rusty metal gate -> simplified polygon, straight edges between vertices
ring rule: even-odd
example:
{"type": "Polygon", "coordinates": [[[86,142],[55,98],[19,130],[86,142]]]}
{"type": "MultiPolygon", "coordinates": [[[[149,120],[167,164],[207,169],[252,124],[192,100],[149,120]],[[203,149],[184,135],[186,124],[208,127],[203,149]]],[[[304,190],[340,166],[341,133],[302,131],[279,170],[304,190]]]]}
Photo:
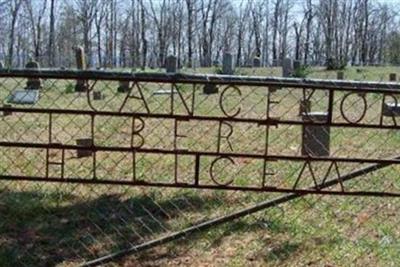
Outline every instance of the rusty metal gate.
{"type": "Polygon", "coordinates": [[[315,194],[393,197],[400,197],[400,181],[397,177],[400,156],[398,149],[400,140],[398,136],[400,109],[398,101],[399,83],[389,83],[277,78],[190,74],[126,73],[96,71],[16,70],[0,70],[0,93],[2,101],[0,127],[0,181],[10,181],[10,189],[22,181],[38,184],[60,183],[104,185],[118,185],[137,187],[151,187],[213,190],[225,190],[266,193],[285,193],[280,198],[267,201],[187,229],[161,239],[154,239],[124,250],[101,261],[159,244],[183,236],[197,229],[202,229],[305,195],[315,194]],[[392,176],[378,172],[388,166],[393,166],[392,176]]]}

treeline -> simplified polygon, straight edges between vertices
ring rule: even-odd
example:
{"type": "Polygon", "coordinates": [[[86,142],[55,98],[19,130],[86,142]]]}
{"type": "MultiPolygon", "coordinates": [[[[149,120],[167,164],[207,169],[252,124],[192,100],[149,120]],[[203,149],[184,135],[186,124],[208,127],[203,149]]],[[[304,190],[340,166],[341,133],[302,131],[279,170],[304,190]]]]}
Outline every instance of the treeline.
{"type": "Polygon", "coordinates": [[[20,67],[32,58],[45,67],[70,67],[74,65],[73,47],[79,45],[84,47],[87,58],[88,65],[92,67],[162,67],[168,54],[177,55],[180,66],[191,67],[208,67],[221,60],[224,52],[229,51],[235,55],[236,66],[250,65],[254,57],[260,57],[263,66],[279,65],[283,58],[291,57],[309,65],[325,65],[329,68],[339,68],[349,63],[367,65],[375,64],[400,63],[400,20],[393,4],[368,0],[169,0],[0,0],[0,58],[7,66],[20,67]]]}

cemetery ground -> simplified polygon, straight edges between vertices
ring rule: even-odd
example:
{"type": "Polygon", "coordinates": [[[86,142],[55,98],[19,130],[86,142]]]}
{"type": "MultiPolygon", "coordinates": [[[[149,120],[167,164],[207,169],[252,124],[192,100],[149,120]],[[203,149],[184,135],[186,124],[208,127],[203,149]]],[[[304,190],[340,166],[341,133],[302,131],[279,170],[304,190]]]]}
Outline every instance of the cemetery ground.
{"type": "MultiPolygon", "coordinates": [[[[50,266],[68,266],[81,263],[86,259],[92,259],[192,225],[197,222],[216,217],[276,197],[280,194],[222,191],[147,188],[123,186],[35,183],[27,182],[2,182],[0,201],[0,266],[38,266],[48,262],[50,266]],[[156,214],[156,219],[151,217],[149,213],[156,214]]],[[[348,197],[330,196],[306,196],[287,203],[168,244],[122,260],[110,265],[177,266],[348,266],[396,266],[400,264],[400,234],[398,208],[400,203],[397,198],[348,197]]],[[[331,140],[335,155],[345,156],[350,154],[384,158],[398,156],[392,149],[400,145],[400,136],[394,130],[352,129],[351,135],[359,138],[347,138],[346,129],[331,132],[331,140]]],[[[16,113],[1,121],[0,134],[7,139],[47,141],[47,117],[38,115],[22,118],[16,113]]],[[[88,109],[85,96],[78,98],[71,88],[75,81],[46,80],[43,86],[43,95],[37,105],[44,108],[58,107],[88,109]]],[[[0,152],[0,169],[5,173],[12,163],[14,171],[34,175],[43,171],[44,162],[36,160],[41,155],[29,152],[21,156],[8,157],[19,152],[5,149],[0,152]],[[7,162],[11,158],[20,158],[15,162],[7,162]]],[[[96,140],[105,144],[130,145],[126,142],[130,125],[123,120],[105,120],[98,124],[99,129],[96,140]]],[[[385,172],[377,171],[349,182],[365,189],[394,187],[400,189],[400,179],[382,179],[382,175],[396,177],[400,170],[398,165],[386,167],[385,172]]],[[[80,116],[68,118],[64,116],[62,121],[55,121],[54,135],[70,144],[74,144],[76,136],[85,136],[87,120],[80,116]]],[[[102,153],[98,159],[103,164],[98,172],[99,176],[115,175],[115,179],[129,179],[130,172],[121,166],[130,165],[130,158],[121,155],[102,153]]],[[[390,73],[400,74],[400,67],[351,67],[344,70],[346,79],[359,80],[387,81],[390,73]]],[[[152,179],[167,180],[172,176],[165,177],[164,173],[169,173],[174,166],[173,157],[164,157],[145,160],[140,168],[147,171],[139,174],[152,179]]],[[[291,135],[301,129],[288,129],[283,126],[271,132],[271,138],[276,141],[273,150],[298,152],[300,142],[299,135],[291,135]]],[[[297,91],[293,90],[290,95],[277,91],[277,98],[288,101],[275,113],[283,115],[298,113],[297,91]]],[[[73,151],[69,151],[70,160],[66,167],[66,173],[90,176],[87,172],[91,166],[90,159],[72,159],[73,151]]],[[[257,129],[238,129],[235,143],[247,145],[249,150],[256,149],[257,143],[248,142],[257,137],[257,129]]],[[[238,75],[279,76],[280,68],[243,68],[237,70],[238,75]]],[[[264,114],[264,103],[258,103],[261,93],[244,87],[246,101],[256,103],[252,108],[243,111],[264,114]]],[[[200,95],[201,103],[198,108],[217,114],[218,98],[214,95],[200,95]]],[[[0,84],[0,98],[4,100],[11,91],[22,86],[25,81],[9,79],[0,84]]],[[[257,169],[237,169],[236,183],[243,185],[253,182],[257,169]]],[[[380,101],[371,93],[366,121],[373,121],[379,117],[380,101]]],[[[210,140],[205,133],[192,128],[194,135],[185,145],[208,144],[210,140]]],[[[336,72],[318,68],[310,70],[309,78],[335,79],[336,72]]],[[[95,89],[102,91],[107,99],[118,86],[118,82],[99,82],[95,89]]],[[[155,144],[161,142],[172,143],[172,137],[161,141],[155,137],[163,135],[165,128],[154,123],[153,134],[147,142],[155,144]]],[[[149,104],[162,110],[169,107],[168,96],[152,96],[149,104]]],[[[120,95],[106,101],[93,103],[98,108],[113,109],[124,97],[120,95]]],[[[280,162],[274,167],[297,171],[300,165],[280,162]]],[[[147,87],[153,90],[159,89],[159,85],[148,83],[147,87]]],[[[221,169],[221,179],[229,179],[230,172],[223,173],[221,169]]],[[[214,69],[198,69],[199,73],[210,73],[214,69]]],[[[324,104],[317,101],[315,109],[323,108],[324,104]]],[[[233,98],[230,108],[234,108],[238,100],[233,98]]],[[[287,177],[287,182],[295,180],[294,176],[287,177]]],[[[354,112],[357,105],[347,107],[354,112]]],[[[316,101],[324,97],[316,94],[316,101]]]]}

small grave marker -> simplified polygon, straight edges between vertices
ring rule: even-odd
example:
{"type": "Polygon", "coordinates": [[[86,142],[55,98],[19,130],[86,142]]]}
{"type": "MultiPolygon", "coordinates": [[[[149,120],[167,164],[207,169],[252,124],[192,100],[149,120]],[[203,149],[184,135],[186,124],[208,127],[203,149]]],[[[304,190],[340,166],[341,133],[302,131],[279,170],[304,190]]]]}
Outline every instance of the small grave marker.
{"type": "Polygon", "coordinates": [[[93,100],[102,100],[106,97],[101,93],[103,92],[97,91],[93,91],[93,100]]]}
{"type": "MultiPolygon", "coordinates": [[[[3,112],[3,116],[7,116],[12,115],[12,112],[7,110],[4,110],[3,112]]],[[[3,108],[12,108],[12,105],[8,104],[5,104],[4,103],[3,108]]]]}
{"type": "MultiPolygon", "coordinates": [[[[89,147],[93,146],[93,139],[89,138],[85,138],[83,139],[77,139],[76,142],[77,146],[82,147],[89,147]]],[[[92,155],[92,151],[87,149],[79,149],[81,148],[77,149],[77,157],[79,158],[88,157],[92,155]]]]}
{"type": "Polygon", "coordinates": [[[389,81],[394,82],[396,82],[397,81],[397,77],[396,73],[390,73],[389,76],[389,81]]]}
{"type": "Polygon", "coordinates": [[[294,71],[296,71],[300,69],[301,67],[301,61],[299,60],[294,60],[293,63],[293,67],[294,71]]]}
{"type": "Polygon", "coordinates": [[[204,85],[203,90],[203,94],[214,94],[218,93],[218,87],[214,84],[208,83],[204,85]]]}
{"type": "Polygon", "coordinates": [[[119,81],[119,85],[117,91],[119,93],[128,93],[130,90],[130,82],[128,81],[119,81]]]}
{"type": "MultiPolygon", "coordinates": [[[[303,156],[319,156],[317,157],[325,156],[329,156],[330,152],[330,127],[325,125],[303,125],[302,132],[302,147],[301,152],[303,156]]],[[[328,112],[313,112],[311,113],[303,113],[302,118],[304,122],[308,122],[323,123],[327,121],[328,117],[328,112]]]]}
{"type": "Polygon", "coordinates": [[[254,68],[258,68],[261,67],[261,61],[259,57],[254,57],[253,60],[253,66],[254,68]]]}
{"type": "MultiPolygon", "coordinates": [[[[40,79],[36,78],[28,78],[25,89],[32,90],[37,90],[41,88],[41,83],[40,79]]],[[[36,70],[40,69],[40,66],[38,62],[34,61],[31,61],[27,63],[25,67],[27,69],[31,69],[36,70]]]]}
{"type": "Polygon", "coordinates": [[[337,80],[344,80],[344,72],[342,71],[338,71],[337,74],[337,80]]]}

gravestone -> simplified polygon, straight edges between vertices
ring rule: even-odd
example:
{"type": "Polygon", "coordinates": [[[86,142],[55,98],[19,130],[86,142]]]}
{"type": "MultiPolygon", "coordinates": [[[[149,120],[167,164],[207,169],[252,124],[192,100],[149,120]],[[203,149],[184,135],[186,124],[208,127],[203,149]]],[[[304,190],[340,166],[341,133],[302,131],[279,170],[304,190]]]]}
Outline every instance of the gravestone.
{"type": "Polygon", "coordinates": [[[254,68],[258,68],[261,67],[261,61],[259,57],[254,57],[253,60],[253,66],[254,68]]]}
{"type": "Polygon", "coordinates": [[[389,81],[394,82],[396,82],[397,81],[397,77],[396,73],[390,73],[389,76],[389,81]]]}
{"type": "Polygon", "coordinates": [[[2,61],[0,61],[0,69],[3,69],[4,67],[4,65],[2,61]]]}
{"type": "MultiPolygon", "coordinates": [[[[302,147],[301,152],[303,156],[315,156],[319,157],[324,156],[329,156],[330,152],[330,127],[326,125],[302,125],[302,147]]],[[[328,112],[311,112],[309,113],[303,113],[302,116],[303,121],[306,122],[323,123],[327,121],[328,117],[328,112]]]]}
{"type": "MultiPolygon", "coordinates": [[[[3,112],[3,116],[7,116],[12,115],[12,112],[7,110],[4,110],[3,112]]],[[[12,105],[8,104],[5,104],[4,103],[3,108],[12,108],[12,105]]]]}
{"type": "Polygon", "coordinates": [[[223,57],[222,74],[232,75],[233,73],[233,57],[231,53],[225,52],[227,53],[224,53],[223,57]]]}
{"type": "MultiPolygon", "coordinates": [[[[74,48],[75,52],[75,54],[77,69],[81,70],[85,70],[86,68],[86,62],[84,53],[84,49],[80,46],[74,48]]],[[[77,80],[77,82],[75,86],[75,91],[78,92],[86,92],[88,88],[87,83],[87,81],[83,80],[77,80]]]]}
{"type": "Polygon", "coordinates": [[[87,66],[86,65],[86,61],[83,47],[79,46],[78,46],[73,50],[75,50],[75,54],[77,69],[81,70],[85,70],[87,66]]]}
{"type": "Polygon", "coordinates": [[[281,62],[282,63],[279,59],[273,59],[272,64],[273,67],[281,66],[281,62]]]}
{"type": "Polygon", "coordinates": [[[220,64],[218,60],[214,60],[212,63],[214,67],[219,67],[220,65],[220,64]]]}
{"type": "Polygon", "coordinates": [[[117,91],[119,93],[126,93],[130,91],[130,82],[128,81],[119,81],[119,85],[117,91]]]}
{"type": "Polygon", "coordinates": [[[337,80],[344,80],[344,72],[342,71],[338,71],[337,74],[337,80]]]}
{"type": "Polygon", "coordinates": [[[293,63],[293,67],[294,71],[299,70],[301,67],[301,61],[299,60],[294,60],[293,63]]]}
{"type": "Polygon", "coordinates": [[[204,85],[203,90],[203,94],[214,94],[218,93],[218,87],[214,84],[208,83],[204,85]]]}
{"type": "MultiPolygon", "coordinates": [[[[39,78],[28,78],[25,89],[32,90],[37,90],[41,88],[41,82],[39,78]]],[[[38,62],[34,61],[30,61],[26,64],[25,68],[28,69],[36,70],[40,69],[40,66],[38,62]]]]}
{"type": "Polygon", "coordinates": [[[10,95],[8,98],[8,102],[10,103],[19,104],[25,105],[23,104],[36,104],[39,99],[39,91],[37,90],[14,90],[10,95]]]}
{"type": "Polygon", "coordinates": [[[302,99],[301,101],[300,99],[299,106],[299,116],[302,116],[302,114],[309,113],[311,112],[311,101],[307,99],[302,99]]]}
{"type": "Polygon", "coordinates": [[[169,73],[176,73],[177,69],[177,58],[175,56],[171,55],[166,58],[166,72],[169,73]]]}
{"type": "Polygon", "coordinates": [[[383,104],[382,115],[386,117],[396,117],[400,116],[400,103],[396,103],[392,102],[393,103],[385,103],[383,104]]]}
{"type": "Polygon", "coordinates": [[[103,92],[97,91],[93,91],[93,100],[103,100],[105,98],[103,94],[101,93],[103,92]]]}
{"type": "Polygon", "coordinates": [[[283,77],[291,77],[293,75],[294,69],[293,64],[293,60],[289,58],[285,58],[282,63],[282,73],[283,77]]]}
{"type": "Polygon", "coordinates": [[[87,149],[83,149],[85,147],[89,147],[93,146],[93,140],[90,138],[86,138],[82,139],[77,139],[76,142],[77,146],[82,147],[82,149],[81,148],[77,149],[77,156],[78,158],[87,157],[92,155],[92,151],[87,149]]]}

